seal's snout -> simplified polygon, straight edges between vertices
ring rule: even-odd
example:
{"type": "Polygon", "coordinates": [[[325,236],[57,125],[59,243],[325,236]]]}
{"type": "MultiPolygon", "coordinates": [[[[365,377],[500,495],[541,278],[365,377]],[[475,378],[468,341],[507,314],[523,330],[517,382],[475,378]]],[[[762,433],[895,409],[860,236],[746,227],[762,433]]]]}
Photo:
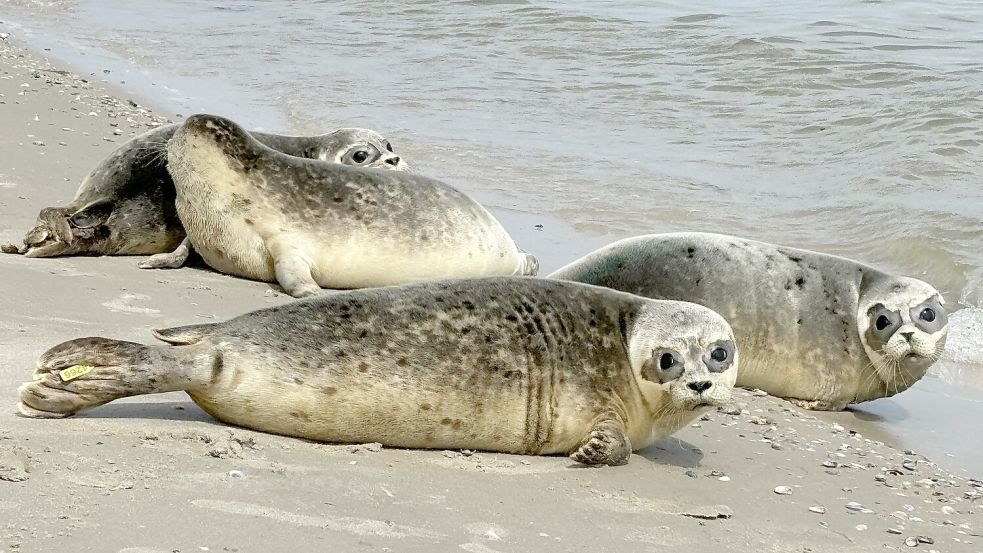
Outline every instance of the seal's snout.
{"type": "Polygon", "coordinates": [[[688,388],[692,390],[698,394],[702,394],[709,390],[709,389],[713,387],[713,383],[710,381],[699,381],[695,382],[689,382],[687,385],[688,388]]]}

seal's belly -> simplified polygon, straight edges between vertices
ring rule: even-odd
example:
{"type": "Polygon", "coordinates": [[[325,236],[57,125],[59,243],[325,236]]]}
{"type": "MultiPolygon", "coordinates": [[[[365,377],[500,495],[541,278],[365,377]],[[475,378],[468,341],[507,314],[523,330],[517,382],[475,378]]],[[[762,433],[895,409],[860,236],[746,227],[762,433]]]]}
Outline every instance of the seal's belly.
{"type": "Polygon", "coordinates": [[[378,442],[397,447],[433,449],[474,449],[515,453],[566,454],[576,449],[589,431],[592,413],[582,408],[583,397],[557,397],[558,410],[540,418],[540,425],[551,425],[549,432],[537,426],[535,417],[530,417],[530,403],[522,385],[508,389],[496,388],[488,383],[464,389],[439,380],[414,382],[412,386],[398,378],[388,381],[366,376],[355,367],[332,367],[315,376],[300,370],[272,370],[268,367],[254,367],[248,358],[225,357],[226,374],[223,381],[205,391],[189,392],[193,400],[211,415],[225,422],[261,431],[331,443],[357,443],[378,442]]]}

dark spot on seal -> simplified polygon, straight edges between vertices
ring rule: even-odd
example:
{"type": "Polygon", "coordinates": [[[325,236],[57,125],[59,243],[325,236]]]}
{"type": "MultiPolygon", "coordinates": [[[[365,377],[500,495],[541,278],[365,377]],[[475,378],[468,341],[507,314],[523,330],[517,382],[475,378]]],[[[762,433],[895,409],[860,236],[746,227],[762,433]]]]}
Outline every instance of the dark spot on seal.
{"type": "Polygon", "coordinates": [[[254,225],[254,221],[252,219],[248,218],[244,218],[244,221],[246,224],[251,226],[254,225]]]}
{"type": "Polygon", "coordinates": [[[358,371],[362,373],[367,372],[369,368],[369,366],[366,362],[362,361],[364,362],[360,362],[358,367],[358,371]]]}
{"type": "Polygon", "coordinates": [[[343,202],[343,198],[339,196],[334,196],[332,199],[334,202],[339,203],[343,202]]]}
{"type": "Polygon", "coordinates": [[[687,250],[687,258],[692,258],[694,257],[695,249],[696,248],[690,247],[687,250]]]}
{"type": "Polygon", "coordinates": [[[427,403],[424,403],[420,405],[420,410],[425,411],[429,411],[433,408],[432,407],[431,405],[427,403]]]}
{"type": "Polygon", "coordinates": [[[368,331],[366,330],[362,330],[359,335],[359,338],[363,338],[367,337],[368,333],[368,331]]]}
{"type": "Polygon", "coordinates": [[[800,289],[802,289],[805,281],[803,277],[799,277],[795,282],[795,285],[800,289]]]}
{"type": "Polygon", "coordinates": [[[797,322],[798,325],[801,325],[803,323],[802,319],[798,319],[797,322]]]}
{"type": "Polygon", "coordinates": [[[294,377],[293,380],[294,384],[299,385],[304,385],[304,383],[305,383],[303,379],[296,377],[294,377]]]}
{"type": "Polygon", "coordinates": [[[443,418],[440,422],[441,425],[450,425],[452,421],[448,418],[443,418]]]}
{"type": "Polygon", "coordinates": [[[476,309],[476,307],[474,303],[469,300],[464,300],[461,305],[466,309],[469,311],[472,311],[476,309]]]}
{"type": "Polygon", "coordinates": [[[467,326],[461,328],[461,332],[464,336],[465,335],[469,334],[472,330],[472,328],[467,326]]]}
{"type": "Polygon", "coordinates": [[[402,357],[398,359],[397,364],[399,366],[404,367],[408,365],[408,360],[404,357],[402,357]]]}
{"type": "Polygon", "coordinates": [[[506,316],[505,319],[509,321],[514,322],[518,321],[518,317],[516,315],[510,314],[506,316]]]}
{"type": "Polygon", "coordinates": [[[322,389],[325,395],[333,395],[337,393],[337,389],[335,387],[327,386],[322,389]]]}
{"type": "Polygon", "coordinates": [[[212,384],[217,383],[224,369],[224,363],[223,356],[219,351],[214,358],[212,364],[211,373],[211,380],[212,384]]]}

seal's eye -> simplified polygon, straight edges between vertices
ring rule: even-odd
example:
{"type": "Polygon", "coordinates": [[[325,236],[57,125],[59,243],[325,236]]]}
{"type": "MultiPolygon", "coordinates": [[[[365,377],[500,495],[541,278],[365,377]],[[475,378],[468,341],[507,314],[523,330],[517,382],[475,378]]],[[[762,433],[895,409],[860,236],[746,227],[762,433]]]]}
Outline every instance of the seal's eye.
{"type": "Polygon", "coordinates": [[[936,313],[934,309],[927,307],[920,312],[919,317],[923,320],[927,322],[931,322],[935,321],[936,317],[936,313]]]}
{"type": "Polygon", "coordinates": [[[391,152],[394,152],[392,145],[390,142],[387,142],[386,145],[386,149],[391,152]]]}
{"type": "Polygon", "coordinates": [[[889,318],[884,315],[880,315],[875,322],[875,326],[877,330],[881,331],[890,326],[891,322],[889,318]]]}
{"type": "Polygon", "coordinates": [[[672,354],[668,353],[663,353],[660,357],[660,368],[663,370],[667,370],[676,364],[676,360],[672,354]]]}
{"type": "Polygon", "coordinates": [[[357,163],[364,163],[368,159],[369,155],[368,151],[363,150],[359,150],[354,152],[352,156],[353,161],[357,163]]]}
{"type": "Polygon", "coordinates": [[[723,362],[727,360],[728,356],[728,352],[722,347],[718,347],[711,352],[711,357],[714,361],[719,362],[723,362]]]}

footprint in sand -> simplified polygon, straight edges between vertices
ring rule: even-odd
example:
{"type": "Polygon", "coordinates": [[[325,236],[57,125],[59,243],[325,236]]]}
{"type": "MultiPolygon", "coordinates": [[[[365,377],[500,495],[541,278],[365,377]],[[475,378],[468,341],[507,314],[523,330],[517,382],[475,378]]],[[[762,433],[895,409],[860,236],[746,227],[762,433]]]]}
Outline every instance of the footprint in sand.
{"type": "Polygon", "coordinates": [[[114,312],[153,315],[159,315],[160,311],[156,309],[136,305],[141,302],[145,302],[151,299],[149,296],[141,294],[134,294],[126,293],[113,300],[103,303],[102,305],[114,312]]]}
{"type": "Polygon", "coordinates": [[[17,482],[27,481],[29,478],[30,467],[29,469],[30,456],[26,449],[16,446],[0,445],[0,481],[17,482]]]}

